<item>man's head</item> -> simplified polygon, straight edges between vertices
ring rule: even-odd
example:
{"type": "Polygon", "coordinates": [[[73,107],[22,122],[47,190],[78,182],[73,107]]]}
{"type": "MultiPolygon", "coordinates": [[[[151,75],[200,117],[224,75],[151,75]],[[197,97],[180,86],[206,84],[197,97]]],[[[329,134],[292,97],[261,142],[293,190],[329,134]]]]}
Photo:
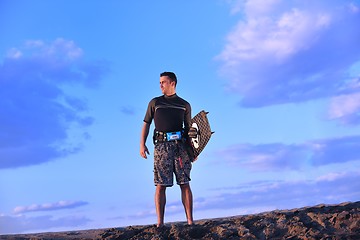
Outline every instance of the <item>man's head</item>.
{"type": "Polygon", "coordinates": [[[175,74],[176,73],[170,72],[164,72],[160,74],[160,77],[166,76],[170,78],[170,81],[175,82],[175,88],[177,84],[177,78],[175,74]]]}
{"type": "Polygon", "coordinates": [[[160,88],[163,94],[168,96],[172,95],[176,93],[176,89],[177,79],[176,75],[172,72],[164,72],[160,74],[160,88]]]}

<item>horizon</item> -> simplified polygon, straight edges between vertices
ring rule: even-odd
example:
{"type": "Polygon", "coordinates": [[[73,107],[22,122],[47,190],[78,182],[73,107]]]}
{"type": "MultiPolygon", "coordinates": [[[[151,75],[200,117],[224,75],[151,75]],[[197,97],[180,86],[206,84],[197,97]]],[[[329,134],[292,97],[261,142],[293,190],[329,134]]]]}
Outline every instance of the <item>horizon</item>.
{"type": "MultiPolygon", "coordinates": [[[[225,0],[186,2],[122,2],[111,0],[105,3],[98,0],[84,2],[80,1],[2,0],[0,6],[0,78],[0,234],[14,234],[69,231],[136,225],[150,225],[156,222],[154,201],[152,123],[147,143],[150,153],[147,160],[141,158],[139,152],[140,133],[148,103],[154,97],[162,95],[159,86],[159,73],[172,70],[178,77],[177,94],[192,105],[192,116],[203,110],[209,112],[208,116],[213,134],[207,146],[193,165],[191,175],[191,186],[194,198],[194,220],[253,214],[278,209],[290,209],[321,204],[336,204],[360,200],[360,73],[360,29],[357,25],[360,21],[360,0],[303,1],[291,0],[225,0]]],[[[167,190],[165,223],[186,221],[181,201],[179,187],[175,185],[167,190]]]]}

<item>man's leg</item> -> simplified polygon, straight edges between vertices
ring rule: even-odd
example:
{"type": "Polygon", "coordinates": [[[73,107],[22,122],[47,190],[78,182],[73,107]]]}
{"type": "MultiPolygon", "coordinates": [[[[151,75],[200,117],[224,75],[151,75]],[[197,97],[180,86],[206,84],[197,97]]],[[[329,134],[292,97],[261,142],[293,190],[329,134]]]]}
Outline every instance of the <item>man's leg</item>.
{"type": "Polygon", "coordinates": [[[186,215],[187,221],[188,224],[191,225],[193,224],[193,198],[191,189],[189,183],[185,184],[180,185],[181,188],[182,202],[183,203],[186,215]]]}
{"type": "Polygon", "coordinates": [[[164,225],[164,216],[166,200],[166,186],[157,185],[156,187],[155,198],[155,204],[157,216],[157,226],[160,227],[164,225]]]}

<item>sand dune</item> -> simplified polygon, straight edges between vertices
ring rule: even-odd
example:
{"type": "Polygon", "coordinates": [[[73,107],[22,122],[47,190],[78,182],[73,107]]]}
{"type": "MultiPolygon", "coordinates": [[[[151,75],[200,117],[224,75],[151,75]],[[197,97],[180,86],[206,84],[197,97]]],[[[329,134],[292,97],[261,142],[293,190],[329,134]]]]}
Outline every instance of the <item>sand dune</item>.
{"type": "Polygon", "coordinates": [[[195,225],[189,226],[180,222],[166,224],[163,228],[158,228],[154,225],[138,226],[132,226],[121,228],[115,228],[66,232],[12,235],[6,235],[0,236],[0,239],[27,239],[31,240],[40,239],[154,239],[152,240],[161,239],[355,239],[360,239],[360,201],[358,202],[351,202],[334,205],[320,205],[289,210],[276,210],[259,214],[236,216],[226,218],[208,219],[195,221],[195,225]]]}

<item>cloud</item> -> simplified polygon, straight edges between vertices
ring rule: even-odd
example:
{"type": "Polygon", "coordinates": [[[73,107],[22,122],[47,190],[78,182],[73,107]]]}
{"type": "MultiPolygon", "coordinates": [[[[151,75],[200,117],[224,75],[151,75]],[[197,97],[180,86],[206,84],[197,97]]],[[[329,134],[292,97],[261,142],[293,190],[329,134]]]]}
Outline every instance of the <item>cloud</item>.
{"type": "Polygon", "coordinates": [[[230,189],[213,189],[219,194],[203,199],[202,204],[194,207],[194,209],[200,210],[219,209],[246,209],[246,211],[254,213],[259,209],[269,208],[266,210],[282,209],[306,206],[323,203],[333,204],[348,201],[357,201],[360,196],[360,184],[357,180],[360,176],[360,172],[353,172],[341,173],[333,172],[319,177],[315,180],[287,181],[274,181],[250,182],[244,183],[237,187],[236,186],[230,189]]]}
{"type": "Polygon", "coordinates": [[[343,94],[354,94],[360,92],[360,86],[354,88],[351,79],[358,78],[360,70],[350,73],[349,71],[352,66],[360,61],[360,49],[357,45],[360,41],[360,29],[357,25],[360,20],[359,6],[352,2],[335,0],[330,1],[324,0],[318,1],[271,0],[267,1],[238,1],[234,6],[233,12],[241,11],[243,17],[227,36],[224,50],[216,57],[222,63],[221,74],[229,79],[228,90],[240,95],[242,105],[246,107],[258,107],[276,104],[295,102],[302,102],[320,98],[333,97],[343,94]]]}
{"type": "Polygon", "coordinates": [[[84,130],[93,123],[93,118],[87,114],[87,105],[86,100],[79,97],[69,95],[65,90],[67,86],[78,85],[86,87],[96,87],[108,69],[104,63],[84,61],[83,56],[83,50],[72,41],[57,38],[54,42],[47,43],[39,40],[25,42],[23,46],[10,49],[7,55],[0,64],[0,94],[2,101],[0,101],[0,168],[13,168],[38,164],[71,154],[75,153],[81,149],[80,144],[75,142],[69,142],[69,128],[74,127],[84,130]]]}
{"type": "Polygon", "coordinates": [[[136,112],[135,108],[131,106],[122,106],[120,109],[121,112],[126,115],[134,115],[136,112]]]}
{"type": "MultiPolygon", "coordinates": [[[[217,211],[228,210],[232,210],[234,215],[256,213],[278,209],[287,209],[314,205],[322,203],[329,204],[336,204],[348,201],[358,201],[360,194],[360,183],[358,180],[360,176],[360,172],[333,172],[327,173],[318,177],[314,180],[282,181],[275,180],[269,181],[265,180],[261,181],[244,182],[239,185],[235,185],[231,187],[209,189],[217,194],[204,197],[198,197],[194,198],[194,206],[195,216],[197,212],[213,210],[217,211]]],[[[169,203],[166,208],[166,215],[177,214],[183,212],[183,207],[180,201],[169,203]]],[[[144,219],[150,217],[154,217],[155,213],[153,210],[146,210],[133,215],[120,218],[133,219],[144,219]]]]}
{"type": "Polygon", "coordinates": [[[20,214],[28,212],[48,211],[60,210],[65,209],[70,209],[80,207],[88,204],[87,202],[83,201],[60,201],[55,203],[39,204],[35,204],[28,206],[18,206],[14,208],[14,213],[16,214],[20,214]]]}
{"type": "Polygon", "coordinates": [[[287,145],[279,143],[277,144],[258,144],[260,145],[242,144],[236,145],[220,151],[216,154],[221,156],[221,159],[232,165],[239,165],[246,168],[258,171],[275,170],[288,170],[301,168],[302,162],[307,156],[306,148],[305,150],[302,146],[292,145],[287,145]]]}
{"type": "MultiPolygon", "coordinates": [[[[147,207],[147,209],[142,211],[140,211],[134,214],[120,216],[112,218],[109,219],[114,220],[119,220],[117,219],[125,220],[123,219],[130,220],[139,220],[148,218],[152,218],[156,217],[156,211],[154,207],[147,207]]],[[[175,201],[171,202],[167,202],[166,205],[166,216],[173,216],[184,212],[184,207],[181,201],[175,201]]],[[[197,198],[193,200],[193,205],[197,206],[203,202],[203,198],[197,198]]]]}
{"type": "Polygon", "coordinates": [[[27,217],[23,215],[15,216],[8,216],[4,215],[0,217],[0,234],[25,233],[39,231],[43,231],[48,230],[54,228],[60,228],[67,227],[72,228],[84,225],[92,220],[82,216],[71,216],[54,219],[52,216],[47,216],[27,217]]]}
{"type": "MultiPolygon", "coordinates": [[[[338,203],[346,201],[357,201],[360,196],[360,184],[358,180],[360,172],[350,171],[340,172],[328,172],[313,179],[299,180],[266,180],[246,182],[237,185],[218,188],[209,190],[216,192],[214,195],[205,197],[197,196],[194,200],[194,212],[209,211],[224,211],[233,209],[234,214],[245,214],[278,209],[283,209],[307,206],[322,203],[338,203]]],[[[266,144],[238,144],[222,150],[216,153],[222,164],[227,163],[233,168],[264,172],[277,171],[305,171],[313,166],[320,167],[332,164],[360,161],[360,136],[343,136],[345,137],[313,140],[298,144],[284,144],[280,143],[266,144]]],[[[144,219],[155,216],[154,208],[148,208],[135,214],[119,217],[119,219],[135,220],[144,219]]],[[[175,201],[167,203],[166,214],[170,216],[184,212],[181,201],[175,201]]],[[[243,180],[235,178],[233,182],[243,180]]]]}
{"type": "Polygon", "coordinates": [[[0,215],[0,234],[6,234],[27,232],[42,231],[46,231],[53,228],[59,228],[68,227],[73,228],[78,226],[82,226],[91,221],[91,220],[83,216],[78,216],[74,215],[55,219],[54,217],[49,215],[42,216],[30,217],[23,214],[28,213],[39,212],[48,211],[46,212],[69,209],[72,209],[87,205],[88,203],[84,201],[59,201],[59,202],[43,204],[35,204],[28,206],[19,206],[15,207],[13,211],[14,215],[6,215],[4,214],[0,215]]]}
{"type": "Polygon", "coordinates": [[[358,150],[360,147],[360,136],[346,136],[337,138],[314,140],[299,144],[289,144],[289,145],[280,143],[268,144],[259,144],[255,145],[251,144],[238,144],[219,151],[216,153],[223,163],[224,161],[233,166],[239,166],[254,171],[274,171],[297,170],[303,170],[307,165],[316,166],[321,166],[336,163],[343,163],[353,161],[360,161],[360,153],[358,150]]]}
{"type": "Polygon", "coordinates": [[[360,92],[358,93],[340,95],[332,98],[331,101],[328,114],[330,120],[339,120],[342,124],[347,125],[353,125],[360,124],[360,92]]]}

